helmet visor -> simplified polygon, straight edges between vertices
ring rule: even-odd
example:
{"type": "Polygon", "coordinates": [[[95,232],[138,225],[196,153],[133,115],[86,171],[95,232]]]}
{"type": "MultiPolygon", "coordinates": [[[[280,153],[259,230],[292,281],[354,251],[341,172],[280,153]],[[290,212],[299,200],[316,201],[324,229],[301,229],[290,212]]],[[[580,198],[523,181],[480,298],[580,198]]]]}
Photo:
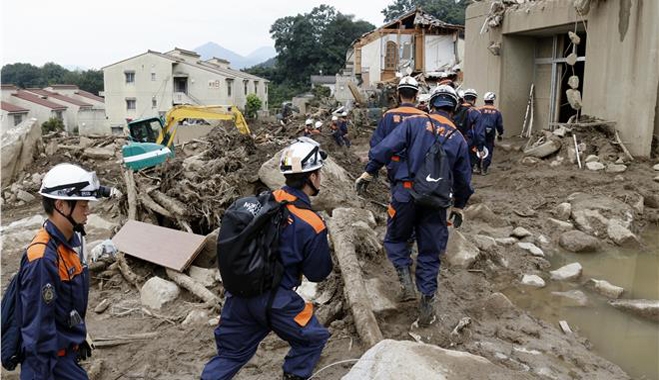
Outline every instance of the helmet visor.
{"type": "Polygon", "coordinates": [[[99,193],[100,186],[100,182],[95,172],[88,172],[85,177],[81,181],[73,183],[65,184],[49,188],[43,187],[40,192],[43,196],[49,196],[55,198],[90,198],[88,197],[97,198],[102,197],[99,193]]]}

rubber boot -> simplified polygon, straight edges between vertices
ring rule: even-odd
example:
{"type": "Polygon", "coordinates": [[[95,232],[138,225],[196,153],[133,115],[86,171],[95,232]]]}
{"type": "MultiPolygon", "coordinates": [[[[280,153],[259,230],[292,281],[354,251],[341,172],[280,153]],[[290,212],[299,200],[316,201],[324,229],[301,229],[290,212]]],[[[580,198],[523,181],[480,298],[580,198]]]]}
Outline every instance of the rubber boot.
{"type": "Polygon", "coordinates": [[[419,308],[419,313],[418,324],[423,327],[428,326],[435,322],[436,318],[434,307],[435,303],[435,296],[422,295],[419,308]]]}
{"type": "Polygon", "coordinates": [[[399,302],[403,302],[416,299],[416,295],[411,275],[410,267],[405,267],[403,268],[396,268],[397,273],[400,283],[401,287],[401,291],[398,297],[399,302]]]}
{"type": "Polygon", "coordinates": [[[481,173],[480,174],[484,176],[488,174],[488,169],[487,167],[483,167],[481,170],[481,173]]]}
{"type": "Polygon", "coordinates": [[[284,373],[283,376],[283,380],[306,380],[307,378],[292,374],[288,373],[284,373]]]}

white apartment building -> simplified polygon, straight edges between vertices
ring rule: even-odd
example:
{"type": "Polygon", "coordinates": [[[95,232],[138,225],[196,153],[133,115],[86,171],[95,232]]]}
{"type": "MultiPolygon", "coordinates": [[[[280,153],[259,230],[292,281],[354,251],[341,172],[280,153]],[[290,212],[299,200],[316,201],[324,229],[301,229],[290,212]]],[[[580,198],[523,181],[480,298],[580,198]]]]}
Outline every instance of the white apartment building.
{"type": "Polygon", "coordinates": [[[234,105],[244,110],[248,94],[255,94],[262,100],[262,109],[267,109],[268,80],[236,70],[230,69],[228,61],[218,58],[202,61],[196,52],[177,48],[164,54],[150,50],[144,53],[104,67],[104,95],[107,117],[112,128],[125,125],[128,120],[163,115],[174,105],[183,104],[206,105],[234,105]]]}

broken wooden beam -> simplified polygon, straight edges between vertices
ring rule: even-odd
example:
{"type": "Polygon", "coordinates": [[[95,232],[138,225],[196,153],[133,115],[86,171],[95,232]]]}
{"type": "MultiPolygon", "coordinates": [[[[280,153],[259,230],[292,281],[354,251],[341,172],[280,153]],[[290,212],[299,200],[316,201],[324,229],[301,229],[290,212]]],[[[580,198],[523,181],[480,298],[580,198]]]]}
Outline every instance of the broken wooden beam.
{"type": "Polygon", "coordinates": [[[208,306],[214,307],[220,304],[220,300],[218,296],[190,277],[180,272],[167,268],[166,271],[167,274],[170,279],[196,296],[202,300],[205,301],[208,306]]]}
{"type": "Polygon", "coordinates": [[[155,190],[150,194],[154,200],[166,209],[170,211],[177,216],[185,218],[188,214],[188,211],[185,205],[179,201],[157,190],[155,190]]]}
{"type": "Polygon", "coordinates": [[[174,218],[173,214],[156,202],[146,193],[140,192],[138,198],[141,204],[152,211],[163,216],[170,218],[174,218]]]}
{"type": "Polygon", "coordinates": [[[344,284],[344,293],[348,306],[352,313],[358,334],[367,347],[371,347],[384,339],[372,309],[371,304],[356,254],[355,241],[351,226],[355,222],[353,216],[348,208],[338,208],[333,211],[333,215],[328,221],[330,236],[334,246],[334,252],[337,258],[344,284]]]}

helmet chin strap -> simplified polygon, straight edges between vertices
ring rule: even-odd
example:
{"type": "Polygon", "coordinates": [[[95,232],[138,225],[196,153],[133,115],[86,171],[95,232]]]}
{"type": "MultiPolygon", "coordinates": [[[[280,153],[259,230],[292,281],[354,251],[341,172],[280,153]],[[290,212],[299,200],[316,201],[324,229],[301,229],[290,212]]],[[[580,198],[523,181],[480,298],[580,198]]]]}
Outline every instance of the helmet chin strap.
{"type": "Polygon", "coordinates": [[[69,213],[69,215],[66,215],[59,210],[55,206],[55,210],[61,215],[66,218],[67,221],[72,225],[73,229],[74,232],[78,232],[83,236],[87,235],[84,229],[84,225],[77,222],[73,219],[72,214],[77,204],[77,200],[71,200],[73,201],[68,201],[73,204],[69,213]]]}
{"type": "Polygon", "coordinates": [[[306,183],[313,191],[312,196],[316,196],[319,194],[320,190],[320,189],[316,187],[310,179],[310,177],[307,177],[307,179],[306,183]]]}

